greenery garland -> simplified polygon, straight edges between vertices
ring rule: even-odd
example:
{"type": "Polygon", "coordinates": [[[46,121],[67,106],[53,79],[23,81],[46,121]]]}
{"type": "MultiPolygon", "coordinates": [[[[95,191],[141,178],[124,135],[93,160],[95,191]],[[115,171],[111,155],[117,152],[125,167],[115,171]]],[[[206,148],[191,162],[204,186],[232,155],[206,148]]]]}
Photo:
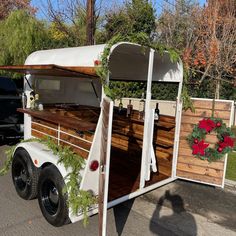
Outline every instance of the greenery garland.
{"type": "Polygon", "coordinates": [[[208,160],[209,162],[216,161],[220,159],[226,154],[233,150],[234,148],[234,135],[229,127],[226,127],[226,125],[223,121],[223,120],[219,118],[215,118],[211,117],[212,118],[205,118],[199,121],[199,123],[195,125],[194,126],[192,133],[187,137],[188,142],[192,150],[192,153],[194,156],[203,160],[208,160]],[[218,141],[215,145],[214,148],[210,147],[209,148],[209,143],[205,143],[206,135],[211,133],[214,132],[217,134],[218,141]]]}
{"type": "Polygon", "coordinates": [[[107,84],[107,78],[110,72],[109,71],[109,67],[108,67],[110,51],[113,45],[117,43],[126,41],[128,42],[140,44],[144,49],[148,47],[152,48],[160,53],[160,55],[163,55],[165,51],[169,51],[170,59],[173,63],[178,61],[180,57],[178,52],[172,48],[170,48],[161,44],[151,42],[150,38],[145,33],[141,32],[139,33],[134,34],[123,36],[125,35],[118,34],[111,39],[107,44],[105,48],[101,57],[101,64],[97,67],[96,72],[97,74],[101,79],[104,89],[105,94],[113,100],[118,99],[119,99],[121,95],[119,91],[118,94],[113,87],[109,84],[107,84]]]}
{"type": "MultiPolygon", "coordinates": [[[[87,212],[91,207],[92,205],[97,204],[97,197],[93,196],[91,192],[82,190],[80,189],[80,185],[82,178],[80,174],[81,169],[83,169],[85,165],[84,158],[73,152],[69,146],[57,145],[51,138],[45,139],[41,139],[31,138],[33,139],[24,140],[20,142],[32,142],[34,141],[42,143],[48,147],[48,149],[52,151],[54,155],[59,157],[58,163],[62,163],[68,172],[69,169],[70,171],[65,178],[66,185],[64,189],[64,194],[69,194],[67,199],[68,203],[72,210],[72,213],[75,214],[82,212],[84,216],[83,222],[85,227],[88,223],[88,216],[87,212]]],[[[15,151],[16,145],[10,147],[6,152],[7,158],[2,169],[0,171],[0,175],[5,175],[10,169],[12,164],[14,151],[15,151]]]]}

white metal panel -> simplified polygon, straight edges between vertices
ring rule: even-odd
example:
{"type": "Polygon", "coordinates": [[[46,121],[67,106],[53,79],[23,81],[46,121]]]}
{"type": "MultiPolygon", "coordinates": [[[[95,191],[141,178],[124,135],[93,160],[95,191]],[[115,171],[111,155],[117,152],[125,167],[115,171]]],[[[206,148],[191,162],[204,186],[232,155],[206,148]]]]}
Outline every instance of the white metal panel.
{"type": "Polygon", "coordinates": [[[61,66],[89,66],[93,67],[94,65],[94,61],[99,59],[106,45],[102,44],[100,45],[86,46],[80,47],[64,48],[47,50],[37,51],[29,55],[25,62],[25,65],[42,65],[53,64],[61,66]]]}
{"type": "Polygon", "coordinates": [[[100,114],[96,130],[94,136],[92,145],[90,151],[87,161],[86,166],[84,171],[84,175],[82,177],[80,188],[84,190],[92,190],[94,195],[98,195],[98,189],[99,169],[98,169],[95,171],[91,171],[89,168],[90,165],[93,160],[98,160],[96,161],[100,162],[100,157],[99,152],[100,154],[101,138],[101,129],[102,123],[101,114],[100,114]]]}
{"type": "MultiPolygon", "coordinates": [[[[149,52],[150,48],[145,48],[142,46],[137,44],[126,42],[121,42],[112,46],[109,57],[109,70],[111,74],[110,80],[139,81],[147,81],[147,71],[149,60],[149,52]]],[[[79,47],[48,50],[37,51],[28,56],[25,65],[43,65],[54,64],[60,66],[71,66],[69,67],[77,66],[94,67],[94,61],[101,59],[101,56],[107,44],[103,44],[101,45],[96,45],[79,47]]],[[[181,61],[177,62],[171,62],[170,57],[168,52],[164,52],[161,56],[156,50],[155,55],[155,59],[153,75],[152,81],[173,82],[178,82],[182,81],[183,73],[183,67],[181,61]]]]}
{"type": "Polygon", "coordinates": [[[178,154],[180,134],[181,121],[182,111],[182,103],[181,98],[182,88],[183,82],[182,81],[179,83],[178,92],[176,103],[175,118],[175,131],[174,144],[173,153],[172,170],[172,175],[175,179],[176,178],[176,174],[177,162],[178,154]]]}
{"type": "Polygon", "coordinates": [[[104,192],[104,196],[103,203],[104,201],[103,210],[103,224],[102,229],[103,227],[102,235],[105,236],[106,236],[107,217],[108,199],[109,183],[110,165],[110,157],[111,149],[112,131],[113,112],[113,108],[114,104],[113,101],[110,101],[109,115],[108,128],[107,146],[106,155],[106,160],[105,177],[104,192]]]}
{"type": "MultiPolygon", "coordinates": [[[[136,81],[146,81],[147,79],[148,68],[149,60],[149,54],[150,48],[146,48],[136,44],[126,43],[123,42],[113,45],[109,58],[109,69],[111,73],[111,80],[136,81]]],[[[181,61],[177,62],[172,62],[169,54],[166,50],[161,56],[159,52],[155,51],[154,54],[155,58],[153,68],[153,74],[152,81],[171,82],[178,82],[182,81],[183,77],[183,67],[181,61]]]]}
{"type": "Polygon", "coordinates": [[[143,188],[145,185],[145,181],[148,180],[149,173],[150,167],[150,159],[148,155],[149,154],[150,142],[152,142],[152,137],[150,137],[150,114],[151,110],[150,107],[151,93],[151,89],[153,72],[154,52],[153,48],[152,50],[151,48],[149,55],[148,75],[147,80],[147,86],[146,95],[145,108],[144,127],[143,138],[142,157],[141,165],[140,184],[140,188],[143,188]]]}

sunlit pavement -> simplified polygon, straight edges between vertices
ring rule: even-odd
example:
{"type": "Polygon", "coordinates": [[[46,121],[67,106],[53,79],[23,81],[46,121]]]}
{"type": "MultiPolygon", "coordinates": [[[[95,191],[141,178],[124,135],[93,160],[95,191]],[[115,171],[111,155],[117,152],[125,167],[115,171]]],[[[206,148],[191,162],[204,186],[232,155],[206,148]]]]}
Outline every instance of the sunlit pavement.
{"type": "MultiPolygon", "coordinates": [[[[109,210],[108,214],[107,235],[133,235],[137,236],[150,235],[160,235],[164,236],[173,235],[216,235],[236,235],[236,193],[225,191],[211,187],[179,181],[176,182],[169,184],[136,199],[122,204],[109,210]]],[[[9,174],[0,178],[0,235],[19,236],[57,235],[74,236],[79,235],[83,236],[90,235],[98,235],[98,216],[96,215],[90,218],[89,225],[85,228],[81,222],[58,228],[53,227],[46,222],[40,211],[37,200],[26,201],[19,198],[16,193],[11,180],[11,175],[9,174]]],[[[5,158],[4,150],[7,146],[0,146],[0,165],[5,158]]]]}

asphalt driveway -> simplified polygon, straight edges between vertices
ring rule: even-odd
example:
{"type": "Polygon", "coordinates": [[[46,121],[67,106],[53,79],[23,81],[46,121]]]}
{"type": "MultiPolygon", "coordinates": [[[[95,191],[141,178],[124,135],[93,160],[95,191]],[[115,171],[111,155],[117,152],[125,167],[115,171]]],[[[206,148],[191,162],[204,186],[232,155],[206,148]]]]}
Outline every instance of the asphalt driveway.
{"type": "MultiPolygon", "coordinates": [[[[152,235],[159,235],[163,236],[174,235],[207,235],[218,236],[236,235],[236,193],[230,192],[203,185],[180,181],[175,182],[162,187],[143,196],[119,205],[113,208],[108,210],[108,236],[125,235],[145,236],[152,235]]],[[[98,235],[98,216],[96,215],[90,218],[90,222],[86,229],[81,222],[58,228],[53,227],[46,222],[40,211],[37,200],[26,201],[19,198],[16,193],[12,183],[10,173],[0,178],[0,235],[18,236],[61,235],[59,236],[94,235],[98,235]]],[[[7,146],[0,146],[0,166],[5,158],[4,151],[7,146]]]]}

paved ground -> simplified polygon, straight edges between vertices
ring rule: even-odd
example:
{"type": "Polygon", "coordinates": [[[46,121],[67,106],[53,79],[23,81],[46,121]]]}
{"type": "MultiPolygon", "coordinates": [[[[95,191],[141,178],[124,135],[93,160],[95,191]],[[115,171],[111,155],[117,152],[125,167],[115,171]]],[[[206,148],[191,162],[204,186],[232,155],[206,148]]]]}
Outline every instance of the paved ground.
{"type": "MultiPolygon", "coordinates": [[[[171,183],[134,200],[127,202],[109,210],[108,213],[108,236],[118,235],[127,236],[133,235],[138,236],[161,235],[159,236],[180,235],[227,236],[236,235],[236,193],[225,191],[207,186],[180,181],[176,181],[175,183],[171,183]]],[[[37,200],[27,201],[20,199],[17,195],[12,184],[10,175],[9,174],[0,178],[0,236],[4,235],[11,236],[34,236],[47,235],[74,236],[78,235],[88,236],[97,235],[98,221],[98,217],[94,216],[90,218],[90,223],[88,227],[84,228],[81,222],[58,228],[53,227],[46,222],[42,216],[38,205],[37,200]]],[[[6,146],[0,146],[0,166],[4,157],[3,151],[6,146]]]]}

